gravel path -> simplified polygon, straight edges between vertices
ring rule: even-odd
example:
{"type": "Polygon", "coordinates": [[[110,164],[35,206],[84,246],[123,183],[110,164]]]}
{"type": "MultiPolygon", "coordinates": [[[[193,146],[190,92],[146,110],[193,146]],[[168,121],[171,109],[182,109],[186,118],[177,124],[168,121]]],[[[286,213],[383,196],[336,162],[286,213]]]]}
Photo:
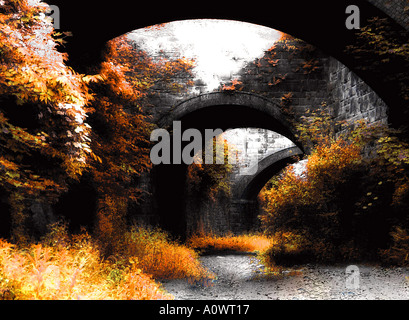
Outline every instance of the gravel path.
{"type": "Polygon", "coordinates": [[[359,271],[357,287],[349,280],[351,276],[345,272],[347,265],[326,266],[320,265],[308,265],[296,267],[290,270],[285,270],[278,276],[267,276],[263,271],[263,267],[255,257],[250,255],[210,255],[201,258],[203,265],[216,274],[217,278],[212,285],[205,286],[197,284],[190,284],[185,280],[175,280],[162,282],[164,287],[169,293],[174,295],[176,300],[260,300],[278,299],[283,300],[303,299],[312,300],[370,300],[379,299],[386,300],[409,299],[409,275],[409,268],[385,268],[378,266],[358,264],[359,271]]]}

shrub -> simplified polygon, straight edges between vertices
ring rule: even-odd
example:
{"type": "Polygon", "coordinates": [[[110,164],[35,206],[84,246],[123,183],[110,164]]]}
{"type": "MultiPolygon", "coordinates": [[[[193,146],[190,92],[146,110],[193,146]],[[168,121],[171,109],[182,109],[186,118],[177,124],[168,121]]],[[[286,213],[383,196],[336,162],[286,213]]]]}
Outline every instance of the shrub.
{"type": "Polygon", "coordinates": [[[346,132],[336,138],[334,131],[327,128],[334,127],[335,123],[330,116],[323,111],[310,113],[298,127],[300,140],[307,142],[311,150],[306,166],[306,172],[302,175],[297,175],[291,166],[287,167],[280,176],[276,177],[265,186],[259,196],[264,211],[260,217],[265,231],[277,241],[265,254],[264,258],[268,265],[274,263],[293,263],[303,261],[333,261],[345,259],[354,259],[359,251],[355,246],[354,233],[358,230],[355,217],[356,204],[364,193],[364,184],[365,174],[368,170],[365,165],[362,141],[355,138],[356,131],[346,132]],[[282,234],[292,235],[283,238],[282,234]]]}
{"type": "MultiPolygon", "coordinates": [[[[359,169],[357,165],[361,158],[358,147],[343,140],[339,140],[331,145],[318,147],[308,159],[306,176],[304,177],[295,174],[292,167],[287,167],[279,178],[275,178],[259,195],[265,212],[261,217],[264,228],[270,235],[280,230],[299,228],[305,229],[311,232],[318,229],[322,232],[324,227],[334,228],[339,222],[338,218],[340,198],[340,192],[353,179],[354,175],[359,169]]],[[[352,192],[348,192],[341,195],[344,198],[352,192]]]]}
{"type": "Polygon", "coordinates": [[[274,240],[268,249],[261,253],[260,258],[262,262],[268,269],[274,271],[278,268],[309,263],[324,263],[344,261],[346,260],[351,261],[358,259],[364,255],[362,251],[357,249],[352,241],[345,241],[342,243],[336,244],[330,239],[323,237],[313,237],[306,232],[301,232],[297,233],[289,231],[285,232],[280,231],[272,236],[274,240]]]}
{"type": "MultiPolygon", "coordinates": [[[[300,139],[309,145],[311,152],[308,158],[306,175],[298,177],[289,166],[280,176],[269,182],[259,195],[265,212],[261,216],[264,227],[269,234],[273,235],[277,232],[291,232],[302,235],[310,245],[297,249],[300,253],[304,250],[310,252],[315,260],[328,261],[347,259],[353,260],[362,259],[378,259],[380,251],[385,262],[406,263],[406,255],[409,251],[406,245],[405,229],[394,227],[404,224],[406,220],[409,195],[408,169],[409,161],[409,144],[402,140],[402,132],[380,124],[368,124],[362,120],[345,129],[338,137],[326,127],[334,127],[333,119],[322,111],[311,113],[298,127],[300,139]]],[[[267,254],[276,260],[292,260],[287,255],[297,254],[285,247],[273,247],[267,254]]]]}
{"type": "Polygon", "coordinates": [[[389,263],[404,266],[409,266],[409,235],[407,230],[403,228],[399,227],[395,227],[391,233],[392,239],[392,244],[390,248],[381,251],[381,255],[383,259],[383,261],[389,263]]]}

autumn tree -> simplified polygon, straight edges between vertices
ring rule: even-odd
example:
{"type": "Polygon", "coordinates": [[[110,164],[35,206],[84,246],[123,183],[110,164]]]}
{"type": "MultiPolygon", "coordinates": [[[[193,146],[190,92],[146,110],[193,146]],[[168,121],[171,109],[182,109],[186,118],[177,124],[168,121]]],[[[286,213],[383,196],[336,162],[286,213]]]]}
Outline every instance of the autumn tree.
{"type": "Polygon", "coordinates": [[[58,51],[57,47],[67,35],[54,32],[51,22],[45,15],[48,6],[39,1],[2,1],[0,9],[0,98],[2,102],[0,112],[1,141],[0,170],[0,187],[12,209],[12,223],[16,240],[25,238],[27,231],[25,227],[29,222],[26,209],[33,200],[53,203],[75,181],[80,179],[84,172],[92,176],[92,182],[98,193],[99,229],[112,236],[122,224],[128,202],[139,199],[141,190],[133,187],[135,178],[150,168],[149,153],[149,134],[151,127],[148,120],[149,97],[155,94],[157,88],[164,88],[176,92],[186,89],[191,83],[177,80],[177,75],[189,75],[193,64],[191,60],[183,58],[173,60],[162,57],[154,61],[144,52],[135,48],[123,37],[112,41],[107,47],[106,58],[94,75],[81,75],[65,65],[67,55],[58,51]]]}
{"type": "Polygon", "coordinates": [[[113,249],[109,244],[120,242],[121,230],[125,227],[128,204],[139,201],[144,191],[137,187],[137,178],[151,168],[150,153],[150,133],[153,128],[150,118],[150,108],[152,98],[156,93],[158,86],[176,92],[187,89],[191,82],[178,82],[178,76],[182,73],[190,76],[194,61],[185,58],[171,59],[164,57],[155,60],[146,53],[133,45],[124,35],[108,43],[105,55],[105,59],[98,72],[100,79],[89,85],[96,97],[92,105],[94,110],[89,119],[93,129],[91,147],[95,156],[90,168],[93,184],[98,193],[97,206],[97,219],[96,232],[106,245],[106,249],[108,253],[113,249]]]}
{"type": "MultiPolygon", "coordinates": [[[[317,259],[351,258],[379,258],[379,249],[384,249],[389,246],[391,240],[396,242],[390,252],[395,254],[407,247],[406,238],[398,238],[406,232],[401,227],[407,225],[408,187],[408,144],[397,137],[397,130],[380,123],[369,123],[363,119],[350,124],[338,123],[322,109],[308,112],[297,126],[299,140],[310,145],[311,151],[307,158],[306,171],[303,176],[297,176],[290,166],[278,177],[269,182],[260,195],[265,212],[262,216],[264,226],[268,233],[289,232],[298,235],[298,240],[302,238],[302,247],[317,259]],[[337,124],[343,129],[337,135],[333,129],[337,124]],[[394,230],[401,230],[391,234],[392,238],[388,235],[394,230]]],[[[272,250],[271,255],[282,255],[280,251],[272,250]]]]}
{"type": "Polygon", "coordinates": [[[66,55],[58,51],[57,47],[62,41],[63,35],[54,32],[51,21],[44,14],[48,6],[38,0],[4,0],[0,5],[0,128],[0,188],[2,193],[8,195],[8,201],[12,209],[13,237],[17,240],[24,240],[28,218],[25,208],[28,202],[34,199],[46,201],[53,201],[65,190],[69,179],[78,179],[86,166],[88,157],[92,153],[89,147],[90,128],[86,121],[87,115],[87,105],[91,98],[86,85],[87,80],[65,65],[66,55]]]}
{"type": "Polygon", "coordinates": [[[266,224],[266,229],[271,230],[287,223],[283,221],[291,221],[303,227],[315,225],[310,223],[303,223],[304,219],[311,219],[306,216],[332,212],[341,208],[330,205],[338,196],[339,187],[350,179],[355,171],[355,167],[362,163],[361,147],[346,137],[336,137],[333,129],[328,129],[333,126],[331,117],[323,110],[306,112],[308,116],[302,117],[302,121],[297,125],[299,141],[311,143],[311,153],[307,156],[306,171],[304,175],[296,175],[291,166],[287,167],[282,174],[274,178],[261,193],[267,209],[267,214],[262,218],[266,224]],[[295,215],[300,217],[295,219],[295,215]],[[277,223],[279,219],[282,223],[277,223]]]}

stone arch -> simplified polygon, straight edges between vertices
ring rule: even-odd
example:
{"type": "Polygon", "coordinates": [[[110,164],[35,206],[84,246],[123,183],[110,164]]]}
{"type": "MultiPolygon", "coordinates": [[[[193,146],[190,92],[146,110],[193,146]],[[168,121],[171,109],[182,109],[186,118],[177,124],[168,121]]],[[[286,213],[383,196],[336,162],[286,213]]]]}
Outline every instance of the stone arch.
{"type": "MultiPolygon", "coordinates": [[[[173,121],[181,121],[182,130],[194,128],[202,132],[206,129],[215,129],[219,128],[223,130],[250,127],[269,129],[278,133],[297,143],[292,129],[279,107],[270,100],[256,94],[244,92],[213,92],[190,98],[179,103],[175,106],[165,115],[157,121],[158,125],[163,128],[171,129],[173,121]]],[[[186,229],[186,213],[184,209],[184,198],[183,194],[186,181],[187,164],[161,164],[153,167],[156,203],[158,207],[158,215],[162,227],[181,237],[186,229]]],[[[286,153],[286,157],[279,162],[279,166],[289,161],[290,153],[301,154],[301,145],[286,153]]],[[[263,162],[262,165],[269,166],[270,162],[263,162]]]]}
{"type": "Polygon", "coordinates": [[[282,123],[285,124],[285,119],[278,106],[262,96],[252,93],[236,91],[234,92],[214,92],[203,94],[190,98],[179,103],[173,108],[170,116],[164,119],[164,123],[183,118],[188,113],[208,107],[214,106],[237,105],[244,105],[250,108],[262,111],[275,118],[282,123]]]}
{"type": "MultiPolygon", "coordinates": [[[[256,173],[252,175],[246,175],[240,176],[234,184],[233,197],[238,200],[245,200],[250,201],[255,199],[257,195],[270,178],[281,171],[287,165],[296,161],[294,157],[303,155],[302,150],[295,146],[293,147],[289,147],[273,153],[263,158],[257,165],[256,173]]],[[[251,168],[249,172],[253,172],[251,168]]]]}
{"type": "Polygon", "coordinates": [[[196,128],[202,129],[209,128],[219,128],[224,130],[234,128],[252,127],[269,129],[283,135],[296,144],[298,143],[295,137],[294,130],[278,106],[269,99],[259,95],[252,93],[236,91],[237,92],[213,92],[199,95],[185,100],[174,106],[170,112],[157,121],[158,125],[165,128],[171,126],[173,121],[179,121],[186,122],[185,126],[192,125],[196,128]]]}

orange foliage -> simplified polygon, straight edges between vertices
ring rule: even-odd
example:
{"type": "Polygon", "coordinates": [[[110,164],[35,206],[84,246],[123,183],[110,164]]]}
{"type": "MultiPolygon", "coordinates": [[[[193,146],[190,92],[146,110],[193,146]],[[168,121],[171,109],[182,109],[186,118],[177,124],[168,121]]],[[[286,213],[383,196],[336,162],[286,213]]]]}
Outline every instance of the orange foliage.
{"type": "Polygon", "coordinates": [[[230,85],[223,84],[221,91],[239,91],[241,90],[240,86],[242,85],[242,82],[237,79],[233,79],[230,85]]]}
{"type": "Polygon", "coordinates": [[[138,300],[155,299],[172,299],[172,296],[164,292],[152,278],[141,271],[138,266],[130,262],[124,266],[100,258],[100,254],[97,248],[86,234],[80,235],[68,240],[66,235],[58,234],[48,241],[50,243],[34,244],[20,248],[0,239],[0,299],[39,300],[96,299],[94,300],[111,299],[127,300],[134,299],[138,300]]]}
{"type": "Polygon", "coordinates": [[[113,85],[112,89],[118,88],[117,93],[123,90],[125,86],[132,90],[133,100],[135,101],[149,94],[154,94],[153,89],[160,87],[168,89],[174,92],[179,92],[185,90],[191,86],[193,78],[192,71],[195,63],[193,59],[189,59],[185,57],[174,59],[170,59],[164,56],[152,58],[145,51],[141,50],[129,41],[126,36],[122,36],[110,41],[107,46],[107,50],[105,56],[107,60],[103,63],[102,74],[106,71],[112,70],[120,76],[112,79],[105,77],[106,81],[109,81],[113,85]],[[179,80],[183,78],[185,82],[179,80]]]}
{"type": "Polygon", "coordinates": [[[348,194],[354,193],[354,187],[358,190],[358,186],[351,186],[354,174],[360,170],[359,164],[362,160],[361,149],[355,145],[340,139],[329,145],[320,145],[308,158],[306,173],[302,176],[296,175],[291,167],[287,167],[280,177],[276,179],[263,189],[259,197],[265,212],[260,216],[264,230],[278,242],[267,250],[263,256],[264,263],[269,267],[283,263],[294,264],[305,263],[309,261],[334,261],[338,259],[345,259],[354,258],[363,253],[358,251],[347,238],[343,238],[345,230],[341,223],[342,219],[350,214],[349,204],[354,202],[354,198],[348,194]]]}
{"type": "MultiPolygon", "coordinates": [[[[51,21],[37,18],[48,6],[40,1],[6,1],[2,6],[0,17],[1,30],[0,35],[0,49],[2,53],[0,61],[0,95],[4,98],[8,96],[14,96],[18,105],[29,102],[36,103],[42,106],[36,111],[42,126],[37,132],[29,132],[25,129],[14,125],[0,111],[0,125],[7,141],[5,149],[9,152],[25,153],[31,149],[39,149],[46,155],[53,157],[60,157],[63,161],[63,168],[72,177],[78,177],[85,165],[89,152],[87,141],[90,129],[85,122],[87,109],[83,107],[92,99],[82,75],[76,73],[64,64],[67,56],[56,50],[57,41],[54,37],[51,21]]],[[[25,184],[22,180],[20,184],[10,183],[18,188],[24,186],[29,189],[29,184],[25,184]]],[[[31,181],[30,176],[24,175],[25,180],[31,181]]]]}
{"type": "Polygon", "coordinates": [[[302,176],[295,174],[292,166],[288,166],[279,177],[272,180],[264,187],[259,196],[265,211],[261,218],[266,230],[273,233],[283,227],[285,231],[290,226],[303,229],[313,227],[312,223],[324,224],[319,220],[326,216],[327,222],[331,221],[332,227],[336,225],[336,215],[340,209],[338,204],[340,188],[351,180],[355,172],[359,171],[363,160],[362,145],[354,136],[354,132],[348,135],[335,137],[335,126],[344,123],[336,123],[325,110],[325,104],[322,108],[314,112],[307,111],[306,116],[302,117],[301,122],[296,125],[300,141],[311,148],[311,152],[306,163],[306,173],[302,176]]]}
{"type": "Polygon", "coordinates": [[[335,191],[339,185],[344,184],[354,170],[357,164],[362,158],[359,147],[340,139],[330,145],[321,145],[308,157],[306,178],[295,174],[291,166],[287,167],[279,178],[271,182],[271,187],[267,186],[260,192],[260,200],[262,201],[266,214],[262,215],[261,218],[267,230],[271,231],[278,227],[278,220],[296,223],[302,226],[303,216],[309,211],[308,215],[325,213],[327,205],[336,195],[335,191]],[[299,220],[294,220],[297,216],[299,220]]]}
{"type": "Polygon", "coordinates": [[[310,59],[302,64],[303,73],[305,74],[309,74],[313,73],[318,70],[320,70],[320,66],[319,61],[318,61],[314,59],[310,59]]]}
{"type": "Polygon", "coordinates": [[[222,236],[218,236],[211,234],[193,234],[187,241],[187,246],[195,249],[204,250],[218,250],[216,251],[230,250],[242,252],[262,252],[266,250],[272,243],[272,239],[268,237],[261,235],[253,234],[255,235],[240,235],[236,236],[232,235],[222,236]]]}
{"type": "MultiPolygon", "coordinates": [[[[229,177],[229,175],[232,171],[233,167],[229,162],[229,155],[234,153],[229,151],[233,150],[234,146],[228,144],[228,142],[221,135],[213,138],[213,164],[193,163],[188,167],[187,174],[187,183],[189,196],[197,198],[201,201],[208,201],[215,202],[217,197],[229,197],[231,192],[231,187],[229,177]],[[216,145],[223,146],[222,152],[216,145]]],[[[206,155],[202,150],[201,159],[205,159],[206,155]]],[[[197,158],[199,155],[195,155],[197,158]]]]}
{"type": "Polygon", "coordinates": [[[343,183],[348,175],[348,170],[353,171],[354,166],[362,160],[361,148],[358,146],[342,139],[340,139],[328,146],[318,146],[316,149],[308,159],[307,166],[308,178],[312,183],[323,184],[318,187],[327,187],[331,182],[336,183],[343,183]]]}
{"type": "Polygon", "coordinates": [[[187,279],[198,281],[212,278],[211,274],[201,266],[196,252],[190,248],[170,240],[168,235],[162,231],[158,230],[152,230],[140,228],[134,228],[126,234],[123,250],[125,256],[135,257],[138,265],[144,272],[151,275],[157,279],[172,279],[189,278],[187,279]]]}
{"type": "Polygon", "coordinates": [[[137,202],[144,192],[136,187],[135,179],[143,173],[151,168],[150,154],[150,133],[153,127],[149,122],[149,108],[147,96],[155,94],[155,88],[160,85],[178,92],[188,87],[190,83],[179,83],[178,78],[181,73],[189,74],[193,66],[193,61],[184,58],[169,60],[163,57],[155,61],[144,52],[133,47],[132,43],[125,36],[114,39],[108,43],[104,61],[101,65],[99,73],[100,79],[89,84],[96,96],[93,104],[94,112],[90,117],[90,121],[93,127],[91,147],[95,155],[89,169],[92,175],[94,186],[98,193],[98,216],[97,231],[100,237],[106,240],[108,254],[114,250],[112,246],[121,235],[124,220],[129,202],[137,202]]]}
{"type": "Polygon", "coordinates": [[[171,295],[166,293],[154,279],[188,279],[189,281],[209,283],[214,277],[208,270],[201,266],[197,253],[192,249],[171,240],[167,234],[159,230],[147,229],[134,227],[124,234],[123,241],[116,246],[117,252],[104,260],[98,244],[86,233],[73,236],[68,236],[65,224],[55,224],[39,244],[32,244],[19,247],[0,239],[0,299],[43,299],[47,300],[78,299],[106,299],[131,300],[173,299],[171,295]]]}
{"type": "Polygon", "coordinates": [[[8,201],[11,207],[13,236],[16,240],[24,238],[21,234],[27,221],[27,213],[24,209],[25,201],[30,198],[51,202],[56,200],[61,193],[67,189],[67,181],[71,179],[79,179],[85,168],[92,153],[89,143],[90,139],[90,127],[87,123],[87,106],[93,95],[88,91],[87,83],[94,77],[79,75],[64,63],[68,55],[57,51],[57,45],[63,42],[60,34],[55,34],[50,19],[41,18],[48,5],[38,0],[6,0],[1,3],[0,21],[0,189],[9,197],[8,201]]]}

